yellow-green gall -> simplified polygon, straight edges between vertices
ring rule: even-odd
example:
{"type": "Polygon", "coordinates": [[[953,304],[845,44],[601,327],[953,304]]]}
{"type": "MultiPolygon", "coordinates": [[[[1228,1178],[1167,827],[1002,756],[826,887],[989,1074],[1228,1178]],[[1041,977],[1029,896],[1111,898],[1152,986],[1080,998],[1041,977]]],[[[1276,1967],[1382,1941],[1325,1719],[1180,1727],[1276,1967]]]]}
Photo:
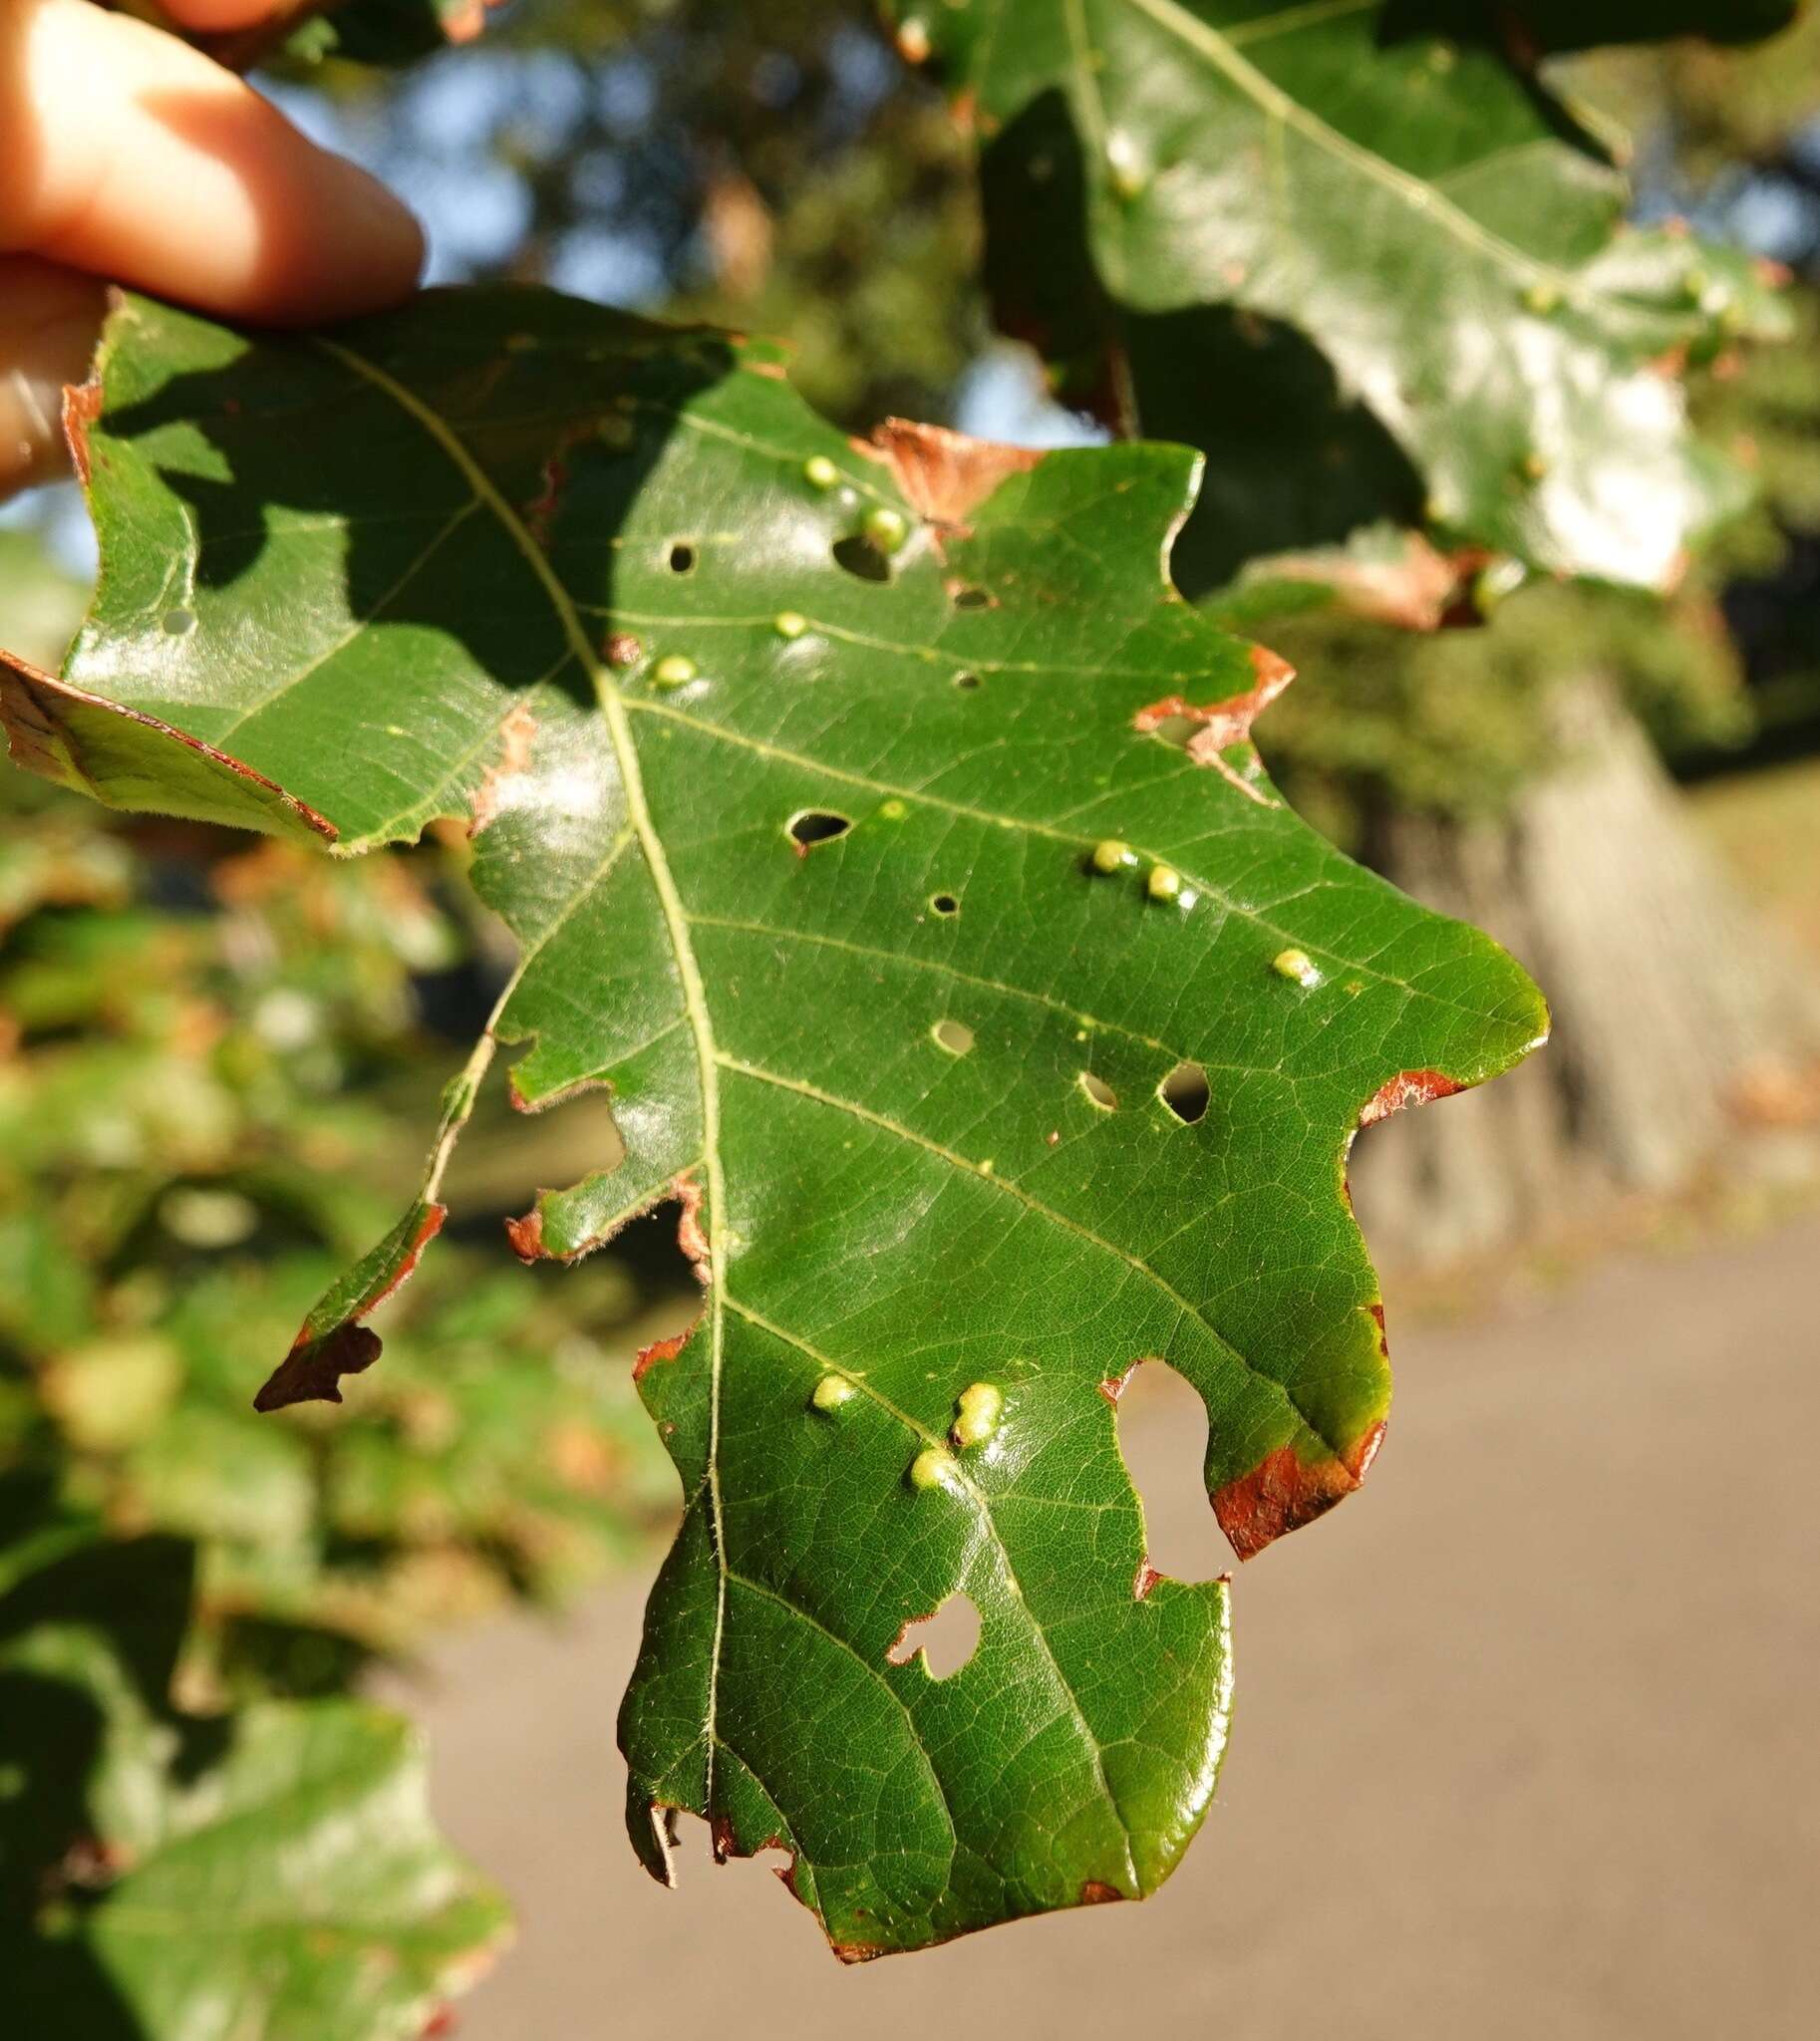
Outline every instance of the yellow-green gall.
{"type": "Polygon", "coordinates": [[[1103,874],[1112,874],[1134,862],[1134,854],[1129,844],[1117,839],[1104,839],[1096,844],[1091,854],[1091,862],[1095,870],[1103,874]]]}
{"type": "Polygon", "coordinates": [[[909,1479],[913,1487],[923,1490],[946,1486],[954,1474],[955,1464],[952,1455],[944,1448],[932,1445],[926,1447],[916,1455],[909,1470],[909,1479]]]}
{"type": "Polygon", "coordinates": [[[1299,949],[1285,949],[1273,959],[1272,968],[1279,975],[1306,988],[1313,987],[1321,983],[1321,972],[1307,953],[1299,949]]]}
{"type": "Polygon", "coordinates": [[[993,1437],[998,1428],[1003,1409],[1002,1391],[992,1383],[976,1382],[964,1389],[957,1401],[958,1416],[952,1428],[952,1436],[957,1447],[965,1449],[983,1445],[993,1437]]]}
{"type": "Polygon", "coordinates": [[[1174,869],[1162,864],[1156,864],[1151,867],[1146,880],[1146,891],[1152,900],[1172,904],[1180,899],[1183,887],[1181,876],[1174,869]]]}
{"type": "Polygon", "coordinates": [[[854,1398],[858,1392],[854,1382],[839,1373],[828,1373],[818,1380],[812,1393],[811,1401],[815,1409],[826,1414],[832,1414],[854,1398]]]}
{"type": "Polygon", "coordinates": [[[839,470],[833,460],[825,455],[815,455],[805,460],[802,471],[805,479],[813,488],[824,490],[833,488],[839,480],[839,470]]]}
{"type": "Polygon", "coordinates": [[[684,686],[696,679],[699,671],[696,662],[686,655],[672,654],[660,659],[652,671],[653,684],[662,689],[674,689],[684,686]]]}
{"type": "Polygon", "coordinates": [[[864,533],[877,550],[886,554],[894,553],[902,548],[909,536],[909,524],[902,514],[888,505],[877,505],[867,512],[864,521],[864,533]]]}
{"type": "Polygon", "coordinates": [[[1529,311],[1538,316],[1547,316],[1559,307],[1561,300],[1559,289],[1552,283],[1545,280],[1539,280],[1532,283],[1524,293],[1524,303],[1529,311]]]}
{"type": "Polygon", "coordinates": [[[777,635],[787,641],[799,639],[809,629],[807,619],[799,613],[792,611],[782,611],[773,618],[773,627],[777,635]]]}

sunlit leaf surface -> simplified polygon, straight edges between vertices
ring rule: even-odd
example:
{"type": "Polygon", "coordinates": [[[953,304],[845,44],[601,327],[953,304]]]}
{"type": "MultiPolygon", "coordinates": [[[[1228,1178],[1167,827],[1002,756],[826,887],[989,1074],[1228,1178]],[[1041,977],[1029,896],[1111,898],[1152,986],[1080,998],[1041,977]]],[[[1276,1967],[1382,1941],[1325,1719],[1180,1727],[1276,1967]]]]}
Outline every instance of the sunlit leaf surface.
{"type": "Polygon", "coordinates": [[[663,1201],[703,1284],[700,1317],[640,1356],[641,1389],[681,1473],[686,1505],[621,1721],[634,1843],[667,1876],[667,1809],[708,1814],[721,1852],[787,1851],[794,1891],[849,1957],[912,1947],[1019,1913],[1152,1891],[1179,1858],[1211,1798],[1229,1707],[1226,1588],[1158,1579],[1116,1443],[1117,1393],[1134,1362],[1166,1359],[1200,1390],[1212,1418],[1206,1484],[1234,1547],[1248,1555],[1356,1488],[1381,1432],[1389,1394],[1377,1292],[1343,1186],[1358,1125],[1506,1068],[1546,1026],[1535,990],[1502,952],[1348,863],[1280,803],[1248,736],[1288,670],[1202,619],[1168,585],[1164,551],[1194,492],[1194,456],[1149,444],[1034,455],[908,427],[853,445],[800,405],[767,349],[645,325],[536,291],[442,295],[319,340],[249,339],[139,300],[114,322],[83,441],[104,559],[100,596],[61,682],[13,664],[3,694],[16,756],[95,793],[364,849],[463,814],[475,832],[474,882],[521,944],[491,1027],[451,1087],[419,1205],[307,1324],[273,1397],[322,1392],[374,1352],[358,1316],[427,1244],[446,1162],[498,1042],[524,1108],[606,1086],[627,1151],[619,1166],[542,1198],[511,1230],[520,1255],[576,1257],[663,1201]],[[942,1680],[896,1646],[905,1626],[960,1594],[982,1618],[974,1655],[942,1680]]]}

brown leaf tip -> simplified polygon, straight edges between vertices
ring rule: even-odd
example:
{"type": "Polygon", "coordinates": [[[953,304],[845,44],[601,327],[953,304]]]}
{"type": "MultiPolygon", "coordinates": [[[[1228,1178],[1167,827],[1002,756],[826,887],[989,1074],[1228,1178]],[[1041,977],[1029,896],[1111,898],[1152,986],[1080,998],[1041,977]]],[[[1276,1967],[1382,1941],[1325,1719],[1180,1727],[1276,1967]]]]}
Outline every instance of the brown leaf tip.
{"type": "Polygon", "coordinates": [[[312,1336],[307,1319],[287,1356],[255,1396],[254,1408],[262,1414],[308,1400],[341,1403],[340,1378],[369,1368],[383,1350],[381,1338],[360,1321],[392,1297],[414,1273],[428,1244],[439,1234],[447,1216],[447,1207],[431,1204],[403,1256],[328,1332],[312,1336]]]}
{"type": "Polygon", "coordinates": [[[1305,1463],[1291,1446],[1276,1448],[1247,1474],[1223,1486],[1211,1499],[1218,1524],[1241,1561],[1251,1559],[1280,1537],[1317,1519],[1358,1488],[1380,1444],[1385,1426],[1380,1419],[1345,1454],[1305,1463]]]}
{"type": "Polygon", "coordinates": [[[263,1414],[305,1401],[343,1402],[339,1386],[342,1376],[365,1371],[379,1357],[383,1345],[378,1335],[361,1323],[344,1323],[325,1337],[314,1341],[299,1340],[254,1398],[254,1408],[263,1414]]]}
{"type": "Polygon", "coordinates": [[[1292,554],[1270,558],[1267,571],[1269,578],[1311,583],[1329,588],[1346,614],[1423,635],[1440,629],[1460,608],[1463,589],[1491,556],[1481,548],[1459,549],[1443,553],[1417,532],[1403,533],[1400,553],[1393,557],[1358,559],[1337,552],[1292,554]]]}
{"type": "Polygon", "coordinates": [[[506,1218],[504,1227],[510,1246],[521,1261],[528,1265],[550,1257],[543,1243],[543,1216],[539,1206],[520,1217],[506,1218]]]}

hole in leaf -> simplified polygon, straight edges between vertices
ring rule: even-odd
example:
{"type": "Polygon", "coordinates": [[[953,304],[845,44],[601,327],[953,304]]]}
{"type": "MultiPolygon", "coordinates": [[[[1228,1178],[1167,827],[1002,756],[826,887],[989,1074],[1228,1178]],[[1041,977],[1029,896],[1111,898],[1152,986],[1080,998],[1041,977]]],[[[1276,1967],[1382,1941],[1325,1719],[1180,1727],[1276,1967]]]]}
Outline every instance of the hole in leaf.
{"type": "Polygon", "coordinates": [[[1206,1073],[1199,1064],[1184,1061],[1177,1064],[1163,1079],[1158,1089],[1160,1099],[1178,1119],[1192,1125],[1202,1119],[1208,1107],[1210,1095],[1206,1073]]]}
{"type": "Polygon", "coordinates": [[[965,1023],[951,1019],[945,1019],[936,1023],[932,1031],[934,1039],[947,1051],[958,1056],[968,1053],[974,1045],[977,1037],[974,1030],[965,1023]]]}
{"type": "Polygon", "coordinates": [[[1110,1112],[1116,1108],[1116,1095],[1110,1086],[1101,1078],[1090,1071],[1083,1070],[1079,1073],[1078,1082],[1084,1094],[1095,1107],[1110,1112]]]}
{"type": "Polygon", "coordinates": [[[960,912],[960,903],[957,897],[948,893],[939,893],[931,897],[930,907],[937,916],[952,917],[960,912]]]}
{"type": "Polygon", "coordinates": [[[957,688],[965,690],[974,690],[982,686],[979,675],[971,671],[961,671],[954,676],[953,685],[957,688]]]}
{"type": "Polygon", "coordinates": [[[1209,1431],[1205,1403],[1190,1383],[1167,1363],[1152,1358],[1135,1367],[1116,1405],[1117,1445],[1143,1510],[1147,1564],[1160,1575],[1187,1582],[1214,1580],[1230,1567],[1230,1554],[1210,1507],[1205,1484],[1205,1460],[1209,1431]]]}
{"type": "Polygon", "coordinates": [[[1202,726],[1196,719],[1183,715],[1172,715],[1157,722],[1149,733],[1156,739],[1177,748],[1184,748],[1202,726]]]}
{"type": "Polygon", "coordinates": [[[787,826],[790,837],[802,848],[839,837],[852,827],[850,818],[830,811],[803,810],[791,817],[787,826]]]}
{"type": "Polygon", "coordinates": [[[890,579],[890,566],[888,558],[871,540],[862,534],[852,534],[836,542],[832,549],[834,559],[845,571],[863,580],[874,583],[887,583],[890,579]]]}
{"type": "Polygon", "coordinates": [[[982,587],[970,584],[955,584],[951,590],[952,601],[957,610],[973,611],[982,610],[996,606],[996,600],[989,591],[982,587]]]}
{"type": "Polygon", "coordinates": [[[888,1662],[898,1666],[909,1663],[918,1651],[924,1652],[928,1674],[935,1680],[944,1680],[963,1668],[972,1658],[978,1646],[982,1624],[978,1607],[966,1594],[958,1591],[947,1598],[933,1613],[906,1621],[886,1655],[888,1662]]]}
{"type": "Polygon", "coordinates": [[[692,543],[680,541],[672,545],[668,558],[669,567],[675,574],[684,575],[694,572],[698,557],[696,548],[692,543]]]}

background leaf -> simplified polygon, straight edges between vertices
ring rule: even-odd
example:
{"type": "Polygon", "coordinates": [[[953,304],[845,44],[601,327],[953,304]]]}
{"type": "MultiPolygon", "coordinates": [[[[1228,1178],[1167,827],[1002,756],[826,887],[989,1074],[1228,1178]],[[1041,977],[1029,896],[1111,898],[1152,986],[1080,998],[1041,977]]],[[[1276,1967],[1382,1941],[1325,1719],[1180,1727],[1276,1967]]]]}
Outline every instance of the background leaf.
{"type": "MultiPolygon", "coordinates": [[[[438,1837],[429,1819],[421,1744],[404,1722],[357,1702],[262,1703],[225,1722],[184,1715],[168,1696],[189,1604],[191,1553],[173,1539],[93,1544],[94,1529],[75,1520],[6,1551],[0,1606],[0,1683],[9,1761],[21,1778],[0,1813],[0,1876],[9,2007],[24,2031],[54,2041],[126,2041],[143,2033],[179,2041],[246,2032],[274,2041],[307,2041],[331,2033],[356,2041],[416,2041],[442,2000],[486,1967],[506,1931],[502,1903],[438,1837]]],[[[22,1500],[15,1479],[0,1496],[8,1511],[22,1500]]]]}
{"type": "MultiPolygon", "coordinates": [[[[1657,587],[1673,581],[1683,549],[1737,506],[1740,486],[1716,455],[1689,439],[1676,370],[1731,337],[1786,332],[1786,319],[1747,261],[1677,231],[1624,229],[1627,187],[1609,140],[1533,75],[1534,41],[1486,29],[1487,10],[1386,5],[1259,7],[1255,0],[967,0],[960,7],[899,8],[905,48],[937,54],[983,141],[991,276],[1002,322],[1061,364],[1066,390],[1126,430],[1180,437],[1201,447],[1263,524],[1207,517],[1209,551],[1272,551],[1287,489],[1335,492],[1285,544],[1324,543],[1384,515],[1423,520],[1448,542],[1493,548],[1547,569],[1657,587]],[[1286,458],[1273,401],[1289,381],[1307,387],[1317,406],[1289,414],[1315,460],[1286,458]],[[1270,458],[1257,459],[1258,421],[1270,421],[1270,458]]],[[[1690,25],[1653,10],[1634,35],[1690,25]]],[[[1751,13],[1750,29],[1778,26],[1786,7],[1751,13]]]]}

